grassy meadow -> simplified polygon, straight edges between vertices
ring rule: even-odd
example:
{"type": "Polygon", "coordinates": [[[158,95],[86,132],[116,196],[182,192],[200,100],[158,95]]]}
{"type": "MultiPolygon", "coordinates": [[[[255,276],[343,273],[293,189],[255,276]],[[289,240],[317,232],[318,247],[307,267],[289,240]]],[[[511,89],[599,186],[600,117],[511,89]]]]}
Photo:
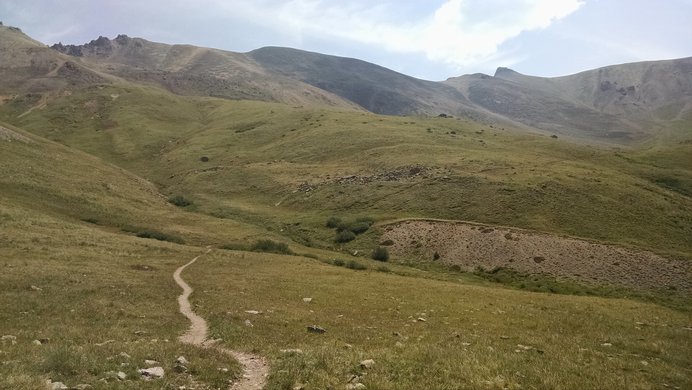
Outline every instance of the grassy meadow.
{"type": "Polygon", "coordinates": [[[178,311],[173,271],[211,246],[215,248],[182,274],[195,291],[191,298],[195,310],[210,322],[211,334],[229,348],[255,352],[267,357],[272,365],[267,389],[345,389],[349,380],[362,382],[369,389],[647,389],[692,387],[692,316],[687,303],[670,308],[654,302],[519,291],[432,264],[411,267],[395,258],[386,263],[366,259],[379,240],[378,223],[412,217],[457,219],[519,227],[648,249],[664,255],[690,259],[692,228],[692,145],[679,140],[627,149],[570,143],[564,140],[450,118],[387,117],[352,111],[298,107],[276,104],[176,96],[151,87],[116,84],[79,89],[40,100],[28,95],[0,104],[0,122],[29,140],[0,140],[0,335],[15,335],[0,342],[0,388],[40,389],[47,379],[101,388],[223,388],[241,372],[237,364],[214,352],[180,344],[177,339],[189,325],[178,311]],[[375,226],[349,243],[334,243],[335,230],[324,226],[330,215],[350,221],[366,217],[377,221],[375,226]],[[294,256],[222,249],[248,247],[261,238],[288,244],[294,256]],[[136,373],[146,359],[158,360],[166,370],[165,379],[145,382],[136,373]],[[174,360],[182,354],[190,361],[188,372],[174,372],[174,360]],[[307,325],[324,326],[325,334],[308,333],[307,325]],[[371,369],[361,369],[358,363],[368,358],[376,361],[371,369]],[[128,374],[125,382],[114,378],[118,370],[128,374]]]}
{"type": "Polygon", "coordinates": [[[236,252],[214,251],[189,270],[189,279],[199,281],[193,300],[202,316],[211,320],[212,336],[224,339],[225,345],[270,356],[273,363],[269,389],[289,389],[303,383],[307,389],[343,388],[351,375],[358,375],[369,389],[498,389],[511,388],[562,389],[595,388],[648,389],[664,386],[690,387],[689,355],[692,339],[689,328],[690,315],[654,305],[616,299],[591,298],[524,292],[477,285],[466,280],[438,281],[377,271],[380,262],[360,260],[369,270],[357,271],[320,263],[310,259],[236,252]],[[308,333],[305,327],[315,324],[326,329],[324,334],[308,333]],[[374,369],[361,369],[358,364],[365,359],[375,359],[374,369]],[[299,348],[303,353],[281,352],[299,348]],[[261,314],[247,314],[245,310],[257,310],[261,314]],[[245,326],[245,320],[250,320],[252,327],[245,326]]]}

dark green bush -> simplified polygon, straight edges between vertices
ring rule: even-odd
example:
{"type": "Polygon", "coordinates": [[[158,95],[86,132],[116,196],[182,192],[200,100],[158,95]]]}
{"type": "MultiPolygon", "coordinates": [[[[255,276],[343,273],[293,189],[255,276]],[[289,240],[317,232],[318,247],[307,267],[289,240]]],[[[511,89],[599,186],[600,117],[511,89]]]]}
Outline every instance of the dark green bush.
{"type": "Polygon", "coordinates": [[[333,259],[332,264],[338,266],[345,266],[346,262],[344,260],[338,259],[333,259]]]}
{"type": "Polygon", "coordinates": [[[181,195],[177,195],[169,198],[168,201],[173,204],[179,207],[184,207],[188,206],[192,204],[192,202],[181,195]]]}
{"type": "Polygon", "coordinates": [[[358,262],[354,260],[350,260],[346,265],[347,268],[355,270],[366,270],[367,268],[367,266],[358,262]]]}
{"type": "Polygon", "coordinates": [[[290,249],[286,243],[282,243],[273,241],[268,239],[263,239],[255,242],[250,248],[251,251],[260,252],[264,252],[282,254],[294,254],[290,249]]]}
{"type": "Polygon", "coordinates": [[[373,250],[372,255],[371,254],[372,259],[379,261],[387,261],[389,258],[389,254],[387,248],[386,248],[379,246],[373,250]]]}
{"type": "Polygon", "coordinates": [[[348,229],[349,230],[354,233],[354,234],[359,235],[365,232],[370,228],[370,224],[366,222],[357,222],[350,224],[350,225],[348,229]]]}
{"type": "Polygon", "coordinates": [[[333,216],[329,218],[328,218],[326,222],[325,226],[329,228],[337,228],[342,222],[342,220],[340,218],[333,216]]]}
{"type": "Polygon", "coordinates": [[[136,233],[136,236],[142,238],[155,239],[155,240],[171,242],[181,244],[185,243],[181,238],[164,233],[156,231],[148,230],[144,230],[136,233]]]}
{"type": "Polygon", "coordinates": [[[337,232],[348,231],[350,231],[350,223],[342,221],[340,221],[336,226],[335,228],[337,232]]]}
{"type": "Polygon", "coordinates": [[[337,243],[344,243],[349,242],[355,239],[356,238],[356,234],[349,230],[342,230],[337,233],[334,240],[337,243]]]}

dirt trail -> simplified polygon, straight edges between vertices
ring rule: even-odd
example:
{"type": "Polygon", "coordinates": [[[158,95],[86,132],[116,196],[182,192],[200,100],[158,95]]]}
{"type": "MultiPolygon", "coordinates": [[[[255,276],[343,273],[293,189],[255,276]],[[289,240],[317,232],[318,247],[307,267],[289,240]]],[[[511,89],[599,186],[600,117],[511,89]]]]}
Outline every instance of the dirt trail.
{"type": "MultiPolygon", "coordinates": [[[[177,284],[183,289],[183,293],[178,297],[178,301],[181,313],[191,321],[191,325],[187,332],[179,338],[181,342],[190,344],[205,348],[213,348],[234,358],[240,362],[243,367],[243,376],[229,388],[232,390],[253,390],[262,389],[265,385],[269,367],[266,360],[256,355],[226,349],[215,345],[215,340],[207,340],[208,328],[206,321],[194,312],[189,301],[189,297],[193,290],[182,278],[181,274],[184,269],[198,260],[202,255],[196,257],[186,264],[175,270],[173,277],[177,284]]],[[[208,249],[205,254],[209,253],[212,249],[208,249]]]]}

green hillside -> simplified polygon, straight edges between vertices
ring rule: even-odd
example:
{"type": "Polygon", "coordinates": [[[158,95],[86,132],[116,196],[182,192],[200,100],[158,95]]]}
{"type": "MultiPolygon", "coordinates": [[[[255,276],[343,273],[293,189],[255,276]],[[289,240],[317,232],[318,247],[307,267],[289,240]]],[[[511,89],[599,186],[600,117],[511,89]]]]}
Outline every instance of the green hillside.
{"type": "Polygon", "coordinates": [[[304,228],[295,238],[305,243],[314,240],[327,244],[319,228],[329,215],[370,215],[380,220],[410,217],[425,217],[468,220],[521,227],[648,248],[660,253],[687,256],[692,232],[692,182],[690,168],[691,144],[670,143],[642,149],[622,149],[581,145],[547,137],[450,118],[391,117],[348,111],[294,107],[277,104],[175,96],[153,88],[105,85],[74,91],[70,96],[53,100],[41,109],[28,112],[32,102],[17,98],[0,107],[0,115],[9,122],[46,137],[103,158],[152,181],[166,196],[183,195],[193,201],[195,211],[267,226],[301,222],[304,228]]]}
{"type": "MultiPolygon", "coordinates": [[[[67,388],[120,389],[219,389],[239,381],[248,371],[220,348],[263,356],[270,364],[265,389],[647,389],[692,387],[692,319],[689,289],[692,276],[692,140],[686,108],[660,105],[655,136],[628,148],[587,142],[452,116],[387,116],[364,112],[324,91],[253,68],[267,83],[252,92],[224,72],[224,58],[236,58],[233,66],[250,65],[248,58],[186,46],[153,45],[155,57],[181,71],[166,82],[188,80],[176,94],[153,69],[137,68],[146,41],[124,37],[93,43],[94,58],[73,58],[41,46],[15,29],[2,26],[0,68],[0,200],[0,389],[45,389],[46,381],[63,382],[67,388]],[[530,272],[518,272],[510,259],[501,267],[466,269],[440,258],[438,237],[454,242],[453,250],[495,257],[488,234],[506,246],[526,236],[519,254],[530,272]],[[197,258],[181,275],[193,289],[190,308],[209,323],[209,335],[199,347],[179,341],[191,324],[179,311],[175,269],[197,258]],[[553,254],[593,268],[592,273],[613,274],[627,266],[627,284],[549,271],[533,242],[558,247],[553,254]],[[206,97],[218,76],[235,87],[225,97],[259,96],[284,103],[206,97]],[[411,218],[435,219],[436,229],[464,225],[450,236],[436,236],[426,225],[407,236],[406,226],[411,218]],[[221,67],[200,85],[182,68],[206,65],[221,67]],[[597,253],[604,246],[620,256],[656,252],[621,264],[597,253]],[[163,378],[145,381],[137,369],[156,364],[166,370],[163,378]],[[97,55],[109,41],[117,68],[97,55]],[[463,229],[473,229],[476,242],[464,246],[463,229]],[[591,252],[564,254],[565,249],[587,246],[591,252]],[[397,225],[396,244],[386,241],[397,225]],[[557,246],[558,239],[578,244],[557,246]]],[[[401,75],[401,85],[390,85],[401,98],[408,82],[432,92],[435,88],[401,75]]],[[[316,54],[309,69],[329,79],[316,54]]],[[[345,78],[349,61],[334,58],[345,78]]]]}
{"type": "MultiPolygon", "coordinates": [[[[309,258],[221,250],[217,249],[187,271],[186,277],[197,290],[192,300],[200,313],[211,321],[211,333],[229,347],[257,352],[269,358],[272,366],[267,389],[344,387],[354,375],[369,388],[385,389],[454,387],[459,388],[577,388],[605,386],[609,388],[648,388],[663,383],[682,388],[689,386],[690,314],[634,301],[533,293],[500,288],[463,274],[449,275],[443,270],[423,272],[394,264],[386,265],[370,260],[357,260],[367,270],[357,271],[334,266],[309,258]],[[328,329],[324,335],[307,334],[304,327],[315,323],[328,329]],[[364,359],[373,359],[376,365],[368,370],[358,367],[364,359]],[[302,352],[280,352],[298,347],[302,352]],[[247,318],[254,327],[243,325],[247,318]]],[[[3,338],[0,386],[15,389],[39,389],[47,379],[73,386],[89,383],[94,388],[222,387],[240,373],[238,366],[213,350],[196,348],[176,342],[188,324],[177,311],[175,298],[179,291],[171,279],[172,270],[203,252],[201,245],[253,232],[252,227],[173,208],[147,182],[102,160],[18,130],[5,129],[0,144],[0,162],[4,170],[0,207],[1,241],[4,271],[0,275],[0,320],[3,338]],[[117,226],[143,226],[183,237],[191,246],[135,237],[117,226]],[[159,360],[166,370],[165,378],[157,381],[142,381],[136,371],[145,359],[159,360]],[[191,362],[188,373],[176,373],[173,361],[182,354],[191,362]],[[117,370],[127,375],[125,381],[114,378],[117,370]]],[[[318,253],[323,260],[341,254],[318,253]]]]}

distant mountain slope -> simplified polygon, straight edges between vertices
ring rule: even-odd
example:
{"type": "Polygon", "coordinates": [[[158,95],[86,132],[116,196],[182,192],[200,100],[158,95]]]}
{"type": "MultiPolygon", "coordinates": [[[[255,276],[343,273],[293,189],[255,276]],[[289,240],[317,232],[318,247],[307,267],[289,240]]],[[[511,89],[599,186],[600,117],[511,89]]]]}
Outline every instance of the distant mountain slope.
{"type": "Polygon", "coordinates": [[[170,45],[152,42],[139,38],[131,38],[125,35],[119,35],[113,41],[103,36],[84,45],[69,45],[55,44],[52,48],[63,53],[80,58],[87,64],[130,81],[157,84],[177,94],[221,97],[225,98],[283,102],[289,104],[314,104],[356,108],[352,103],[338,96],[293,79],[269,73],[244,54],[187,45],[170,45]]]}
{"type": "Polygon", "coordinates": [[[343,97],[375,113],[393,115],[424,114],[437,115],[441,113],[459,113],[477,111],[464,95],[444,84],[417,79],[380,66],[356,59],[327,55],[282,47],[265,47],[248,53],[248,55],[267,69],[288,77],[296,79],[343,97]]]}
{"type": "Polygon", "coordinates": [[[506,68],[498,68],[494,77],[483,75],[467,75],[449,79],[443,83],[456,87],[474,103],[488,110],[533,127],[579,137],[607,139],[623,142],[645,138],[651,135],[670,120],[692,119],[692,57],[674,60],[634,63],[610,66],[563,77],[551,78],[527,76],[506,68]]]}
{"type": "Polygon", "coordinates": [[[671,119],[692,110],[692,57],[673,60],[642,62],[610,66],[583,72],[574,75],[550,79],[553,83],[571,98],[605,113],[616,114],[632,114],[636,116],[647,116],[657,119],[671,119]]]}
{"type": "Polygon", "coordinates": [[[434,116],[445,114],[467,118],[479,122],[567,136],[587,141],[628,144],[658,137],[662,134],[673,133],[678,141],[686,139],[685,130],[692,122],[692,58],[616,65],[556,78],[526,76],[506,68],[499,68],[494,76],[475,74],[451,78],[443,82],[420,80],[365,61],[279,47],[265,47],[245,54],[186,45],[169,45],[121,35],[112,40],[102,37],[83,45],[53,45],[53,50],[21,33],[18,28],[1,26],[0,31],[0,85],[5,95],[39,93],[21,98],[34,100],[38,108],[46,98],[41,92],[61,92],[69,87],[118,82],[155,85],[180,95],[203,96],[276,102],[302,106],[331,106],[391,115],[415,115],[434,116]]]}
{"type": "Polygon", "coordinates": [[[566,100],[561,97],[559,90],[548,88],[538,88],[498,77],[493,77],[485,75],[468,75],[448,80],[444,83],[455,87],[467,96],[475,104],[495,113],[532,127],[560,134],[601,139],[616,136],[621,141],[625,141],[624,136],[631,138],[629,127],[619,122],[618,118],[608,114],[601,113],[585,105],[566,100]]]}

